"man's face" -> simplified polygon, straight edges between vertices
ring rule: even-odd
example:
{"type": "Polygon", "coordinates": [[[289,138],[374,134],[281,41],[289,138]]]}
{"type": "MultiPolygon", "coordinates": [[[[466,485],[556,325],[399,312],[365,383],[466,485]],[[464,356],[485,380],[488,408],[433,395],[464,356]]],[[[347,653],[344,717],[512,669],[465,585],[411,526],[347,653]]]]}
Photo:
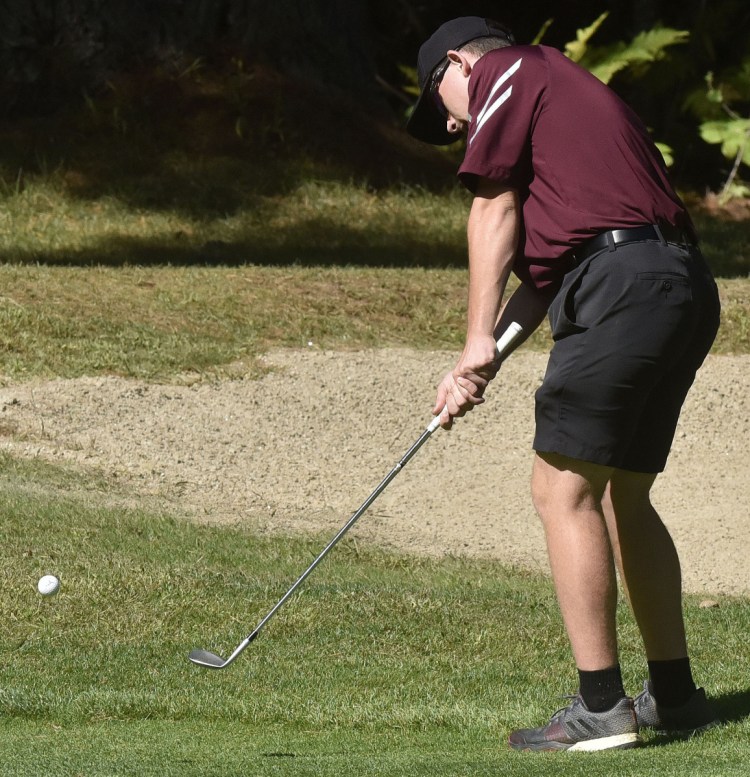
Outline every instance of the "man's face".
{"type": "Polygon", "coordinates": [[[443,75],[433,92],[434,98],[445,108],[447,131],[453,134],[459,134],[466,130],[469,119],[469,98],[468,87],[472,61],[463,54],[455,51],[449,51],[447,57],[448,63],[443,75]]]}

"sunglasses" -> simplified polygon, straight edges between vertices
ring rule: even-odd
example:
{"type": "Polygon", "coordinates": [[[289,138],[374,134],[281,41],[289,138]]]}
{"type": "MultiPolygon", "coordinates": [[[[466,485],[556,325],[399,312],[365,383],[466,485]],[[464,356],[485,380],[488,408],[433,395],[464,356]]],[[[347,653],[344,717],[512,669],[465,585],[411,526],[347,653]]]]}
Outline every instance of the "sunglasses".
{"type": "Polygon", "coordinates": [[[429,93],[438,111],[444,118],[448,118],[448,112],[439,93],[439,87],[450,64],[450,60],[447,56],[444,61],[439,64],[434,70],[429,83],[429,93]]]}

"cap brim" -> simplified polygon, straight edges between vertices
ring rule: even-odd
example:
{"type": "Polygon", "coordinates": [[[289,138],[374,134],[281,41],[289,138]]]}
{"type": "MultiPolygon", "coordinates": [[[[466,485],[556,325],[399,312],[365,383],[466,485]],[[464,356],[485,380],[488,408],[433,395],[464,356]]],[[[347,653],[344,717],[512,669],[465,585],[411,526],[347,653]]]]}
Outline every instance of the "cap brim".
{"type": "Polygon", "coordinates": [[[422,141],[435,145],[449,145],[459,140],[461,135],[457,133],[448,133],[446,126],[446,119],[439,111],[426,87],[421,93],[407,122],[406,129],[412,136],[422,141]]]}

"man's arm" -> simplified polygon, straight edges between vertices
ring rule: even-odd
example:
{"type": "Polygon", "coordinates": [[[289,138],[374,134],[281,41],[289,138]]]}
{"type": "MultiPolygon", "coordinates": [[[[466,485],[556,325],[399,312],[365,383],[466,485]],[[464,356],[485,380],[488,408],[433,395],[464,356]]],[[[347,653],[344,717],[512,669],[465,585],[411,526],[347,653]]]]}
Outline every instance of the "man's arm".
{"type": "Polygon", "coordinates": [[[478,187],[469,218],[468,230],[469,248],[469,289],[467,338],[462,354],[455,368],[446,375],[439,386],[433,413],[441,413],[441,426],[450,428],[453,418],[461,416],[482,402],[485,389],[497,372],[496,341],[513,320],[522,326],[523,335],[515,344],[514,349],[532,334],[545,318],[552,295],[542,293],[522,283],[503,306],[502,301],[517,250],[521,216],[517,191],[495,185],[485,179],[478,187]]]}
{"type": "Polygon", "coordinates": [[[513,321],[519,323],[523,330],[522,336],[515,341],[514,350],[519,346],[535,331],[545,318],[554,293],[546,293],[540,292],[523,283],[521,283],[504,305],[501,311],[494,335],[498,339],[513,321]]]}
{"type": "Polygon", "coordinates": [[[483,400],[482,395],[487,385],[496,372],[496,342],[494,334],[500,315],[503,296],[517,250],[521,221],[519,197],[515,190],[500,186],[486,179],[481,179],[477,187],[468,222],[469,282],[467,325],[467,337],[461,357],[453,370],[445,376],[439,387],[433,412],[441,415],[441,425],[449,429],[453,417],[460,416],[483,400]]]}

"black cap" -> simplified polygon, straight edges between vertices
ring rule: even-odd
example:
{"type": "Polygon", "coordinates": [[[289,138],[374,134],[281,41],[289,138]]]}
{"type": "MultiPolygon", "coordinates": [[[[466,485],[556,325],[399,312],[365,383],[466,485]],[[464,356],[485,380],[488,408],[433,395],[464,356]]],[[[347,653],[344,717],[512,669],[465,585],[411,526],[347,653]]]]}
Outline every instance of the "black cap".
{"type": "Polygon", "coordinates": [[[445,59],[447,51],[456,50],[473,40],[486,37],[502,37],[514,44],[513,35],[508,28],[496,21],[479,17],[469,16],[454,19],[443,24],[420,48],[418,56],[417,71],[420,94],[412,113],[407,122],[407,131],[416,138],[435,145],[447,145],[457,140],[458,135],[447,132],[445,117],[441,114],[429,92],[430,79],[434,71],[445,59]]]}

